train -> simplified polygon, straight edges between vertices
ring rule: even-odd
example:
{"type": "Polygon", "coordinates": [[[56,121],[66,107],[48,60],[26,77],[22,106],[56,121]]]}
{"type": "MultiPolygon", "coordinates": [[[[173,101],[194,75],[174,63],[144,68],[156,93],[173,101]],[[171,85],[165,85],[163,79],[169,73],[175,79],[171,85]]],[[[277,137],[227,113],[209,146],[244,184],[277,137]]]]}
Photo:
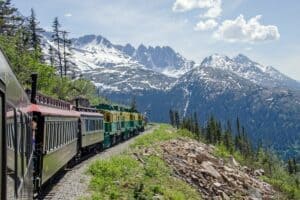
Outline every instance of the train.
{"type": "Polygon", "coordinates": [[[8,60],[0,49],[0,130],[0,157],[1,163],[0,170],[1,174],[0,181],[0,199],[39,199],[45,186],[62,170],[68,166],[72,166],[78,162],[83,155],[88,155],[93,152],[98,152],[104,149],[109,148],[136,135],[144,131],[146,124],[145,117],[137,111],[128,107],[108,104],[90,105],[87,99],[80,97],[76,98],[69,102],[52,98],[41,94],[37,92],[37,74],[32,74],[31,81],[31,89],[25,91],[20,84],[12,71],[8,60]]]}

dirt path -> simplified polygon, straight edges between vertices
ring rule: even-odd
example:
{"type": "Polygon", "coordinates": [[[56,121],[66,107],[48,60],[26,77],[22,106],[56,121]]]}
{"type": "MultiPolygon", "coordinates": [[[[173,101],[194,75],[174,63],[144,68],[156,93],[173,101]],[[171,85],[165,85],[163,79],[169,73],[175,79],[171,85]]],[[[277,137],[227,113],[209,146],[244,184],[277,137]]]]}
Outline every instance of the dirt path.
{"type": "MultiPolygon", "coordinates": [[[[74,200],[79,198],[88,194],[88,186],[91,178],[86,172],[89,166],[94,160],[99,159],[103,159],[108,158],[114,155],[117,155],[127,150],[132,143],[133,143],[135,139],[139,137],[139,136],[132,138],[129,140],[117,145],[102,152],[88,159],[77,165],[73,168],[64,174],[64,175],[44,198],[48,200],[74,200]]],[[[142,135],[153,132],[159,125],[150,126],[146,131],[141,134],[142,135]]]]}

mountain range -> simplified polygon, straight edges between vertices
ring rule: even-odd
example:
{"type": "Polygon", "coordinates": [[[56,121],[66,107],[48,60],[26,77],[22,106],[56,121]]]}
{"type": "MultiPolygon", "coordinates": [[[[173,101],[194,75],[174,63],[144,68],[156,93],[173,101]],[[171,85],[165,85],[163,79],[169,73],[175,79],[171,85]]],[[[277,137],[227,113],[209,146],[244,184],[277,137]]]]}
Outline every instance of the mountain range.
{"type": "MultiPolygon", "coordinates": [[[[263,141],[264,145],[273,148],[284,156],[287,157],[298,152],[300,135],[300,83],[283,74],[271,66],[265,66],[253,61],[244,55],[240,54],[232,58],[224,55],[216,54],[207,57],[200,63],[188,60],[168,46],[147,47],[142,44],[136,48],[129,44],[124,45],[117,45],[112,43],[107,39],[99,35],[87,35],[72,39],[72,46],[70,50],[72,54],[70,73],[83,76],[93,81],[101,94],[121,103],[128,103],[135,96],[140,110],[146,113],[151,121],[167,122],[169,109],[178,110],[182,116],[187,116],[196,111],[200,117],[201,123],[205,123],[209,116],[213,115],[219,119],[225,124],[229,119],[233,124],[233,130],[235,121],[238,116],[250,136],[255,142],[263,141]]],[[[55,47],[51,41],[49,34],[45,33],[43,39],[43,50],[47,60],[49,45],[55,47]]]]}

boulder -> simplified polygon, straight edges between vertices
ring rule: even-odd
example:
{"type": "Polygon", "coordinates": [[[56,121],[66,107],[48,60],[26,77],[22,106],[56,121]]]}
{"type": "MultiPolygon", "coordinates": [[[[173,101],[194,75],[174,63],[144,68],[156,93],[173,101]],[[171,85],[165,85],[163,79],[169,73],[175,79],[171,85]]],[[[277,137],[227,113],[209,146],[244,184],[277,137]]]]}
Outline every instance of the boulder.
{"type": "Polygon", "coordinates": [[[239,167],[239,163],[235,160],[233,156],[230,156],[229,161],[230,165],[234,167],[239,167]]]}
{"type": "Polygon", "coordinates": [[[222,177],[221,176],[219,172],[214,168],[212,163],[209,161],[205,161],[203,162],[202,162],[200,166],[203,169],[203,173],[204,172],[210,175],[210,176],[214,176],[213,177],[218,179],[222,177]]]}
{"type": "Polygon", "coordinates": [[[256,169],[258,170],[254,170],[254,175],[257,176],[263,176],[265,172],[264,171],[263,169],[256,169]]]}

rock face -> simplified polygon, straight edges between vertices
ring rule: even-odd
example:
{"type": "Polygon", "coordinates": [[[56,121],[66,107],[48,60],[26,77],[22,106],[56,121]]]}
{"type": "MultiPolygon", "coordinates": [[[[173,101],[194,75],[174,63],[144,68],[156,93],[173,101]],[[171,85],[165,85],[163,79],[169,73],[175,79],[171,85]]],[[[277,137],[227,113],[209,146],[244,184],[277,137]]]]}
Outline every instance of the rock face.
{"type": "Polygon", "coordinates": [[[273,199],[276,195],[275,190],[268,184],[258,179],[258,177],[264,173],[261,169],[252,171],[246,167],[242,167],[239,163],[232,158],[230,162],[224,165],[224,161],[213,156],[213,147],[202,143],[187,139],[176,139],[163,143],[161,146],[163,150],[163,156],[166,161],[172,168],[177,176],[183,179],[190,184],[194,185],[199,191],[204,199],[245,199],[249,200],[268,199],[273,199]]]}

